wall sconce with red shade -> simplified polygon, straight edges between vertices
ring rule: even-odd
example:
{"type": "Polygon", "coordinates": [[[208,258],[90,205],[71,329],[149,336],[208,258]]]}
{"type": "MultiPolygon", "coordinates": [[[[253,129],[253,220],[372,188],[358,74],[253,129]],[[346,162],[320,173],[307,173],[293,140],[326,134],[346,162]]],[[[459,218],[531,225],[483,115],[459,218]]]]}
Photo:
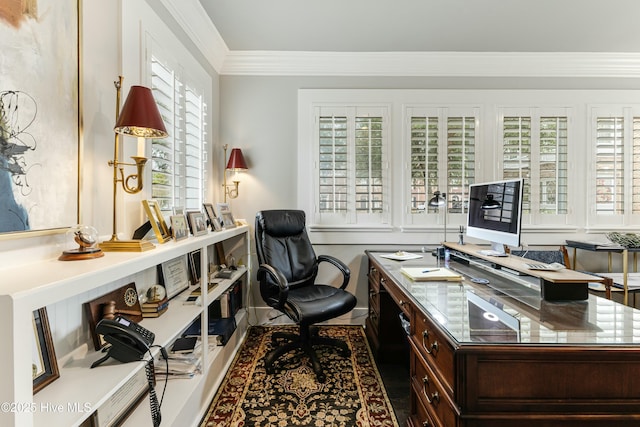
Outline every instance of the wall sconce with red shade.
{"type": "Polygon", "coordinates": [[[163,138],[168,136],[166,129],[151,90],[142,86],[132,86],[123,107],[120,112],[120,96],[123,77],[119,75],[119,80],[114,82],[116,90],[116,123],[114,129],[115,134],[114,151],[114,159],[108,162],[109,166],[113,167],[113,233],[111,239],[98,244],[100,248],[107,251],[144,251],[155,247],[152,243],[142,240],[120,240],[117,235],[116,208],[116,193],[119,182],[127,194],[135,194],[141,191],[143,187],[143,177],[144,167],[148,159],[145,156],[145,138],[163,138]],[[120,160],[120,134],[138,137],[137,155],[132,157],[133,163],[127,163],[120,160]],[[136,166],[136,173],[125,177],[124,166],[136,166]]]}
{"type": "MultiPolygon", "coordinates": [[[[245,160],[242,153],[241,149],[237,148],[233,148],[231,152],[224,171],[224,180],[223,184],[224,192],[224,201],[227,202],[227,197],[233,199],[238,197],[238,192],[239,180],[233,180],[233,185],[227,185],[227,171],[239,172],[248,170],[245,160]]],[[[223,145],[225,160],[228,147],[228,144],[223,145]]]]}

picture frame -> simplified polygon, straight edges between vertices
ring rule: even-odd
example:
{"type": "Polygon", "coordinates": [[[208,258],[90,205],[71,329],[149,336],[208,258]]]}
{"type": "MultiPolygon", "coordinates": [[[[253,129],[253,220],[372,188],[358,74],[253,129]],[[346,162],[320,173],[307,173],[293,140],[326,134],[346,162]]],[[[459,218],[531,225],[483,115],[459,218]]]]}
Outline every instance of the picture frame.
{"type": "Polygon", "coordinates": [[[207,226],[205,217],[203,213],[195,211],[193,212],[188,212],[188,220],[190,225],[191,231],[194,236],[200,236],[208,233],[207,226]]]}
{"type": "Polygon", "coordinates": [[[0,170],[0,181],[8,183],[9,190],[0,193],[0,234],[3,239],[22,238],[29,234],[42,235],[60,233],[80,222],[79,179],[80,152],[82,129],[80,54],[81,38],[81,0],[40,0],[27,10],[24,2],[3,2],[3,17],[0,21],[0,47],[3,53],[0,69],[2,84],[0,91],[0,133],[6,137],[0,157],[0,163],[5,164],[0,170]],[[55,191],[46,191],[51,182],[56,182],[55,191]],[[51,96],[51,90],[55,87],[56,93],[65,96],[51,96]]]}
{"type": "Polygon", "coordinates": [[[33,383],[33,393],[35,394],[54,381],[60,376],[47,314],[46,307],[33,311],[32,317],[34,334],[33,335],[32,369],[33,383]]]}
{"type": "Polygon", "coordinates": [[[179,241],[187,238],[189,234],[185,215],[170,215],[171,228],[172,236],[175,241],[179,241]]]}
{"type": "Polygon", "coordinates": [[[204,203],[203,206],[211,227],[212,232],[213,231],[221,231],[222,227],[215,213],[214,207],[213,204],[209,203],[204,203]]]}
{"type": "Polygon", "coordinates": [[[188,253],[190,274],[192,282],[192,285],[200,285],[201,267],[201,251],[199,248],[198,250],[188,253]]]}
{"type": "Polygon", "coordinates": [[[172,238],[157,201],[153,200],[143,200],[142,203],[146,214],[159,244],[163,244],[172,238]]]}
{"type": "Polygon", "coordinates": [[[222,228],[226,229],[235,228],[236,224],[229,205],[228,203],[218,203],[217,205],[218,211],[220,215],[220,221],[222,228]]]}
{"type": "Polygon", "coordinates": [[[165,288],[168,299],[171,299],[189,287],[189,276],[187,268],[187,262],[186,255],[181,256],[165,262],[160,265],[160,282],[165,288]]]}
{"type": "Polygon", "coordinates": [[[175,206],[172,208],[173,214],[174,215],[185,215],[185,210],[183,206],[175,206]]]}

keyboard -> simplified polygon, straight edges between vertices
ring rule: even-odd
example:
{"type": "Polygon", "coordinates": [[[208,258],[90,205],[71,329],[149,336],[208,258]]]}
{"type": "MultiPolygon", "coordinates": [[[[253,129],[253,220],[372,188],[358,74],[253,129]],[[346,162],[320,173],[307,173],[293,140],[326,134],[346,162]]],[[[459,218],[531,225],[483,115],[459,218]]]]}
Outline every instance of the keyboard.
{"type": "Polygon", "coordinates": [[[525,264],[528,269],[535,270],[556,271],[566,268],[565,266],[559,263],[546,264],[544,263],[525,263],[525,264]]]}

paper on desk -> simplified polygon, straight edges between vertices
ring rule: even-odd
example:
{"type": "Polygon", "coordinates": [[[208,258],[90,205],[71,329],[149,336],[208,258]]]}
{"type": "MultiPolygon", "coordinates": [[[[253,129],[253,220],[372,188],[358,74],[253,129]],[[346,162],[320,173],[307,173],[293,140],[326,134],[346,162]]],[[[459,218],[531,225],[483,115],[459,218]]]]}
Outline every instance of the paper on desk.
{"type": "Polygon", "coordinates": [[[405,260],[418,259],[423,257],[419,254],[415,254],[402,251],[398,251],[398,252],[386,254],[380,254],[380,258],[381,257],[394,260],[405,260]]]}
{"type": "Polygon", "coordinates": [[[406,276],[415,281],[458,281],[462,280],[462,276],[459,274],[444,268],[420,267],[404,267],[399,270],[406,276]]]}

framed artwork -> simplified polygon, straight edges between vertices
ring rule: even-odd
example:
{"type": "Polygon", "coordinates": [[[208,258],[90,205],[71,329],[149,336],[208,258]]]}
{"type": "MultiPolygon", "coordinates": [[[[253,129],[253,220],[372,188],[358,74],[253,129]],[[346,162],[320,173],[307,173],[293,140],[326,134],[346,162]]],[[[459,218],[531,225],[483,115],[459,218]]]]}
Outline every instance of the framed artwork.
{"type": "Polygon", "coordinates": [[[188,218],[192,234],[195,236],[203,235],[207,233],[207,227],[205,217],[202,212],[188,212],[188,218]]]}
{"type": "Polygon", "coordinates": [[[32,316],[33,324],[33,340],[32,363],[33,393],[36,393],[58,378],[59,378],[59,371],[55,354],[46,308],[41,308],[34,311],[32,316]]]}
{"type": "Polygon", "coordinates": [[[7,190],[0,191],[0,233],[5,237],[21,236],[25,232],[51,233],[60,231],[78,223],[80,122],[79,23],[80,0],[40,0],[36,1],[2,1],[0,8],[0,49],[2,56],[0,63],[0,163],[0,187],[7,190]],[[55,191],[51,191],[51,183],[55,183],[55,191]]]}
{"type": "Polygon", "coordinates": [[[185,256],[181,256],[165,262],[160,265],[161,281],[166,290],[166,295],[169,300],[184,290],[188,288],[189,284],[189,280],[186,262],[186,254],[185,256]]]}
{"type": "Polygon", "coordinates": [[[147,216],[151,224],[153,230],[159,243],[161,244],[171,239],[171,235],[165,221],[162,213],[158,204],[155,200],[143,200],[142,203],[147,216]]]}
{"type": "Polygon", "coordinates": [[[177,241],[182,240],[188,237],[188,230],[185,215],[172,215],[170,218],[172,234],[173,238],[177,241]]]}
{"type": "Polygon", "coordinates": [[[227,229],[237,227],[229,205],[228,203],[218,203],[217,205],[220,216],[220,221],[223,228],[227,229]]]}
{"type": "Polygon", "coordinates": [[[214,209],[213,204],[209,203],[204,203],[203,206],[208,219],[211,226],[212,231],[221,231],[222,227],[215,213],[214,209]]]}

